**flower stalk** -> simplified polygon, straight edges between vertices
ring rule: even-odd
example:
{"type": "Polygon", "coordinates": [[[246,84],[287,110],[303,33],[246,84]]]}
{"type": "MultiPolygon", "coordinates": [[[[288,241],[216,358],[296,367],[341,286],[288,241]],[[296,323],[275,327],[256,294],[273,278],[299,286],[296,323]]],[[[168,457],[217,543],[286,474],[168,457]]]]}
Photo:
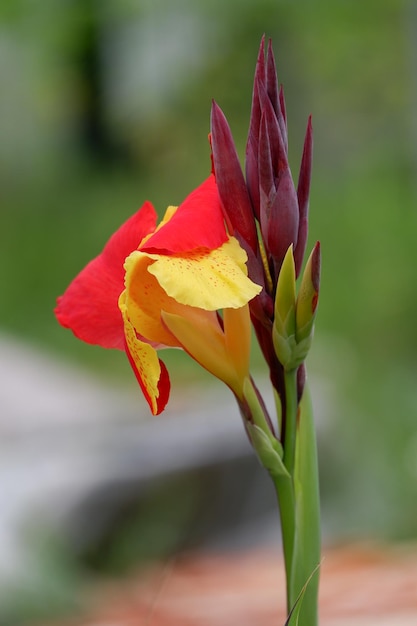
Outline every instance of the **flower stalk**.
{"type": "Polygon", "coordinates": [[[320,560],[320,518],[316,444],[311,406],[307,390],[305,361],[312,343],[320,283],[320,244],[316,244],[306,264],[297,290],[297,279],[301,273],[308,234],[309,191],[311,179],[313,138],[311,118],[308,119],[297,188],[294,184],[288,160],[287,116],[283,89],[278,84],[272,44],[262,39],[256,65],[245,164],[246,193],[242,185],[243,175],[237,164],[227,121],[217,104],[213,104],[211,138],[214,173],[220,183],[218,189],[226,220],[236,232],[236,236],[248,253],[249,276],[264,288],[249,304],[253,326],[268,367],[276,399],[278,432],[267,432],[255,422],[253,415],[257,413],[252,397],[247,406],[255,413],[246,415],[248,435],[261,463],[271,475],[278,496],[287,584],[288,625],[296,618],[298,626],[315,626],[318,622],[318,568],[320,560]],[[257,234],[257,246],[253,242],[253,223],[257,234]]]}
{"type": "Polygon", "coordinates": [[[169,207],[159,225],[154,207],[148,201],[111,237],[101,253],[82,270],[59,299],[55,311],[58,322],[86,342],[124,351],[153,415],[163,412],[170,395],[169,373],[159,355],[160,348],[179,348],[230,388],[237,401],[248,438],[260,462],[271,476],[278,499],[285,567],[288,625],[318,626],[318,570],[320,562],[320,520],[316,441],[312,408],[304,364],[312,344],[320,284],[320,244],[315,245],[302,271],[307,238],[313,138],[311,117],[308,121],[297,188],[294,184],[288,160],[287,116],[283,89],[278,84],[272,44],[262,39],[256,66],[245,162],[244,176],[229,125],[217,102],[212,104],[211,125],[212,174],[190,194],[179,207],[169,207]],[[251,323],[264,356],[276,402],[276,420],[270,416],[250,373],[251,323]]]}

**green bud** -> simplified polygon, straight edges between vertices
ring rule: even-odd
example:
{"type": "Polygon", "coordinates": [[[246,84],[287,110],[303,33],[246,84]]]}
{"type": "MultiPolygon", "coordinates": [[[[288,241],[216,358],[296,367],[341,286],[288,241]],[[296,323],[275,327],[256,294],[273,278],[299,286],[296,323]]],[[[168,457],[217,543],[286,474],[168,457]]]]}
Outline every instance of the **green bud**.
{"type": "Polygon", "coordinates": [[[296,346],[296,318],[295,314],[296,308],[296,297],[295,266],[293,254],[293,246],[291,245],[288,249],[282,264],[278,279],[276,292],[274,313],[273,338],[274,348],[278,359],[285,368],[291,363],[294,350],[296,346]]]}
{"type": "Polygon", "coordinates": [[[320,244],[317,242],[307,262],[302,278],[298,295],[296,298],[295,266],[291,245],[287,252],[278,279],[275,304],[275,314],[272,334],[274,347],[278,359],[286,371],[298,368],[305,359],[312,343],[320,280],[320,244]]]}
{"type": "Polygon", "coordinates": [[[281,320],[286,330],[287,334],[293,334],[295,331],[295,305],[296,301],[295,266],[293,254],[293,248],[292,244],[287,251],[282,264],[278,278],[275,302],[275,318],[281,320]]]}
{"type": "Polygon", "coordinates": [[[317,306],[318,302],[320,275],[320,243],[317,242],[310,255],[305,267],[296,303],[296,338],[298,345],[304,343],[308,353],[312,339],[317,306]]]}

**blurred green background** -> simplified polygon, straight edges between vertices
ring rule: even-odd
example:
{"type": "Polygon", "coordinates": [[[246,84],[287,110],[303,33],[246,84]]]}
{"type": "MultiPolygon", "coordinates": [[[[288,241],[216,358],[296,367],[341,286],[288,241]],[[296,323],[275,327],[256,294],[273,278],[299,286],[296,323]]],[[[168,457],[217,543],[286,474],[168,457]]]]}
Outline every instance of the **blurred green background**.
{"type": "MultiPolygon", "coordinates": [[[[210,164],[208,141],[211,99],[215,98],[228,117],[242,161],[250,112],[252,80],[260,38],[264,32],[273,39],[279,79],[284,85],[287,104],[291,166],[296,180],[307,118],[313,116],[315,147],[310,212],[310,246],[320,238],[323,252],[322,289],[314,348],[308,364],[311,375],[325,381],[332,414],[327,417],[320,449],[324,521],[335,533],[400,539],[417,537],[417,303],[415,270],[417,259],[417,4],[411,0],[371,0],[367,2],[258,0],[106,0],[99,3],[92,0],[53,1],[3,0],[0,10],[0,220],[0,327],[74,364],[86,365],[110,380],[134,385],[123,356],[82,345],[56,324],[52,312],[56,298],[85,263],[98,253],[110,234],[148,198],[161,213],[168,204],[176,204],[208,175],[210,164]]],[[[184,370],[175,374],[179,382],[199,370],[181,359],[184,370]]]]}

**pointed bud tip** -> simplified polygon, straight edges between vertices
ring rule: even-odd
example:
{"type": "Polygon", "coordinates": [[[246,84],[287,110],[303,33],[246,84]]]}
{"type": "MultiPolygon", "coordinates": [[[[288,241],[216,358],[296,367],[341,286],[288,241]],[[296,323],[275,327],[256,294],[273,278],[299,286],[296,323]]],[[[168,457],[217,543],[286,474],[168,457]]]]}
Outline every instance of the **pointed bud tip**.
{"type": "Polygon", "coordinates": [[[305,138],[305,146],[304,150],[308,150],[310,153],[309,157],[311,160],[312,156],[313,137],[313,133],[312,114],[310,114],[308,118],[306,131],[305,138]]]}
{"type": "Polygon", "coordinates": [[[212,99],[211,113],[211,117],[212,119],[214,115],[218,115],[221,110],[215,99],[212,99]]]}

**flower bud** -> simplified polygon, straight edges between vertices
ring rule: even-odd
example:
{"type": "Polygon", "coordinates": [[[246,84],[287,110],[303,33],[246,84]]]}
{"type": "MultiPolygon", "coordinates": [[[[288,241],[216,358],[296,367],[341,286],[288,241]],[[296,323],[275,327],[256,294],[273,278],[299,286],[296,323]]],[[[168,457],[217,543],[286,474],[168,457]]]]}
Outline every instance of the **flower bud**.
{"type": "Polygon", "coordinates": [[[312,342],[320,279],[320,244],[317,242],[306,264],[297,298],[295,294],[296,289],[295,282],[295,265],[292,246],[288,249],[282,265],[278,280],[275,303],[275,316],[273,326],[273,344],[278,359],[286,371],[298,368],[306,358],[312,342]]]}
{"type": "MultiPolygon", "coordinates": [[[[260,146],[261,121],[267,105],[271,108],[273,118],[277,124],[278,132],[281,137],[280,141],[286,155],[287,151],[287,134],[285,105],[282,87],[278,89],[278,83],[274,56],[271,41],[269,41],[265,60],[265,37],[263,37],[260,45],[254,79],[250,123],[246,148],[246,159],[245,166],[247,186],[257,219],[260,220],[260,165],[258,161],[262,158],[259,153],[264,151],[260,146]]],[[[278,143],[274,140],[270,140],[270,145],[274,150],[278,143]]]]}
{"type": "Polygon", "coordinates": [[[242,243],[246,243],[253,251],[257,251],[258,243],[255,220],[248,192],[229,125],[220,107],[213,101],[211,116],[211,132],[212,158],[215,177],[222,206],[229,229],[242,243]]]}
{"type": "Polygon", "coordinates": [[[296,304],[296,338],[298,343],[308,340],[311,342],[318,301],[320,278],[320,267],[321,263],[320,248],[320,243],[317,242],[311,253],[304,270],[296,304]]]}
{"type": "Polygon", "coordinates": [[[277,189],[270,210],[270,214],[267,220],[266,237],[266,246],[274,263],[275,273],[280,271],[281,264],[287,250],[290,245],[295,246],[297,241],[298,225],[298,206],[296,193],[289,168],[285,168],[277,182],[277,189]]]}
{"type": "Polygon", "coordinates": [[[274,348],[278,359],[285,369],[291,369],[296,345],[296,340],[295,336],[296,328],[295,308],[296,304],[295,277],[295,269],[292,246],[290,246],[284,258],[279,275],[278,279],[275,302],[274,320],[272,333],[274,348]]]}
{"type": "Polygon", "coordinates": [[[284,465],[282,458],[283,454],[279,443],[276,439],[276,447],[271,440],[261,428],[249,422],[246,422],[245,426],[252,445],[262,466],[274,477],[283,476],[288,476],[288,473],[284,465]]]}
{"type": "Polygon", "coordinates": [[[260,223],[262,236],[271,270],[277,276],[286,252],[291,243],[296,247],[299,228],[299,211],[298,200],[291,174],[287,156],[287,134],[284,97],[282,89],[279,90],[271,42],[269,42],[265,65],[263,38],[261,45],[255,75],[250,126],[246,154],[246,168],[247,184],[256,215],[260,223]]]}
{"type": "Polygon", "coordinates": [[[312,163],[313,135],[311,119],[310,115],[308,122],[304,144],[303,153],[298,182],[297,190],[297,194],[299,210],[299,221],[297,242],[294,253],[296,269],[296,275],[298,276],[302,265],[308,233],[308,220],[309,198],[312,163]]]}

